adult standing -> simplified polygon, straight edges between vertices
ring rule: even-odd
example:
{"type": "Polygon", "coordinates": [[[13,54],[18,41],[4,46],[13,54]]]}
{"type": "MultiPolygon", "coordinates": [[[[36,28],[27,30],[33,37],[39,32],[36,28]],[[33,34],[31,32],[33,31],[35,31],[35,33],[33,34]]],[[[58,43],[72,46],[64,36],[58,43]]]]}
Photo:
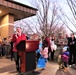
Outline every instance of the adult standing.
{"type": "Polygon", "coordinates": [[[4,42],[5,46],[3,47],[5,47],[6,57],[8,58],[10,54],[10,37],[7,37],[5,41],[4,42]]]}
{"type": "Polygon", "coordinates": [[[72,66],[70,65],[75,64],[76,60],[76,39],[74,33],[72,33],[71,36],[68,41],[69,51],[70,54],[69,59],[69,65],[72,66]]]}
{"type": "Polygon", "coordinates": [[[55,36],[53,36],[50,38],[50,42],[51,52],[51,60],[54,60],[54,55],[55,51],[57,48],[56,44],[55,43],[55,36]]]}
{"type": "Polygon", "coordinates": [[[3,38],[2,43],[2,56],[6,57],[6,51],[5,47],[6,43],[5,45],[6,38],[3,38]]]}
{"type": "Polygon", "coordinates": [[[16,46],[20,41],[25,40],[27,39],[25,34],[22,33],[21,27],[17,27],[16,30],[16,34],[13,34],[12,40],[13,44],[13,49],[15,61],[17,71],[20,71],[20,62],[19,59],[20,61],[20,56],[18,55],[20,55],[18,50],[17,50],[16,46]]]}
{"type": "Polygon", "coordinates": [[[63,33],[60,33],[59,36],[55,42],[57,46],[58,54],[61,54],[64,46],[67,46],[68,42],[67,38],[63,36],[63,33]]]}
{"type": "Polygon", "coordinates": [[[56,56],[55,54],[56,58],[56,59],[60,58],[61,55],[63,51],[63,47],[66,46],[67,46],[68,42],[68,41],[65,35],[61,32],[58,34],[58,36],[55,41],[55,43],[57,46],[56,56]]]}

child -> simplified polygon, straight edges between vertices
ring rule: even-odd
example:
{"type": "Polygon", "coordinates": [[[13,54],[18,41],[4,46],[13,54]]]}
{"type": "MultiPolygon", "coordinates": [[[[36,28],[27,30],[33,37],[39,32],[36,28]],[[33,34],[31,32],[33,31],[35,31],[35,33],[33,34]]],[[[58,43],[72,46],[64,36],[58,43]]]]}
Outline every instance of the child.
{"type": "Polygon", "coordinates": [[[46,68],[46,64],[48,56],[48,47],[45,47],[44,49],[40,51],[40,56],[38,60],[37,67],[40,68],[45,69],[46,68]]]}
{"type": "Polygon", "coordinates": [[[64,71],[68,71],[67,66],[69,58],[69,52],[67,50],[67,46],[65,46],[62,51],[63,52],[59,55],[58,59],[59,69],[63,69],[64,71]]]}
{"type": "Polygon", "coordinates": [[[42,44],[42,49],[40,51],[40,56],[38,60],[37,67],[40,68],[45,69],[46,68],[46,64],[48,56],[48,47],[43,41],[42,44]]]}
{"type": "Polygon", "coordinates": [[[40,56],[40,51],[42,48],[42,42],[43,41],[39,40],[39,47],[36,51],[37,61],[37,63],[40,56]]]}

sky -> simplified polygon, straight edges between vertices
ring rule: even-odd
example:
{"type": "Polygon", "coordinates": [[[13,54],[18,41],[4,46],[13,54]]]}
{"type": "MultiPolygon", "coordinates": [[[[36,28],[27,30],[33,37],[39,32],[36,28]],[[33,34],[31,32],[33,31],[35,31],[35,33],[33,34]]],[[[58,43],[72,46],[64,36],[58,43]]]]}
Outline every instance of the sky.
{"type": "MultiPolygon", "coordinates": [[[[73,16],[69,6],[67,4],[67,0],[59,0],[60,3],[59,3],[61,7],[66,15],[67,16],[68,16],[72,23],[73,22],[75,25],[76,23],[76,21],[73,16]]],[[[76,32],[76,28],[67,20],[68,23],[70,28],[75,32],[76,32]]]]}
{"type": "Polygon", "coordinates": [[[29,6],[33,6],[29,3],[33,0],[13,0],[16,1],[29,6]]]}
{"type": "MultiPolygon", "coordinates": [[[[71,17],[71,13],[69,8],[66,2],[66,0],[57,0],[63,10],[66,14],[69,14],[67,16],[71,17]]],[[[30,2],[33,0],[13,0],[21,3],[22,3],[29,6],[33,7],[33,6],[30,2]]],[[[69,23],[70,25],[68,26],[72,28],[72,30],[75,30],[73,26],[69,23]]]]}

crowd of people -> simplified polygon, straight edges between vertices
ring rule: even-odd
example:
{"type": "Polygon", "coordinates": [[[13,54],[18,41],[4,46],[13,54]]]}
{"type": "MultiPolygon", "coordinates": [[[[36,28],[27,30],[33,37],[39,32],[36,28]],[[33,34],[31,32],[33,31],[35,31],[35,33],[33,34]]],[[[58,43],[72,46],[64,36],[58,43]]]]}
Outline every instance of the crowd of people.
{"type": "Polygon", "coordinates": [[[45,40],[44,38],[41,42],[40,40],[39,48],[36,52],[38,57],[37,60],[37,66],[38,68],[42,68],[42,69],[46,68],[46,63],[46,62],[50,60],[54,61],[55,59],[55,52],[58,52],[56,54],[57,58],[58,66],[59,64],[59,69],[64,69],[64,71],[65,71],[69,70],[67,68],[67,66],[72,67],[70,66],[75,66],[76,62],[76,40],[74,32],[73,34],[72,32],[71,36],[67,36],[63,37],[62,34],[57,38],[53,37],[55,36],[45,37],[45,40]],[[44,57],[47,56],[46,58],[44,57]],[[45,64],[43,64],[44,62],[45,64]]]}
{"type": "Polygon", "coordinates": [[[1,36],[0,39],[0,58],[4,57],[8,58],[11,54],[10,50],[11,52],[10,48],[11,50],[11,37],[9,35],[9,37],[1,39],[1,36]]]}
{"type": "MultiPolygon", "coordinates": [[[[53,35],[48,37],[49,36],[45,36],[41,38],[35,40],[39,40],[39,48],[36,50],[37,66],[39,68],[45,69],[46,67],[46,63],[51,60],[52,61],[56,60],[58,61],[59,69],[67,69],[67,65],[69,65],[71,68],[71,66],[76,64],[76,39],[74,33],[72,33],[71,36],[66,36],[64,37],[61,33],[58,38],[53,35]],[[56,57],[57,55],[57,59],[55,59],[55,52],[57,52],[56,57]]],[[[22,33],[22,31],[20,27],[17,27],[16,30],[17,33],[15,35],[14,33],[12,37],[8,37],[3,39],[2,40],[0,36],[0,58],[4,57],[8,58],[10,55],[11,60],[14,58],[16,66],[17,71],[19,72],[20,70],[20,63],[19,58],[20,60],[20,54],[17,49],[16,46],[21,40],[25,40],[25,41],[27,40],[27,36],[26,35],[22,33]]]]}

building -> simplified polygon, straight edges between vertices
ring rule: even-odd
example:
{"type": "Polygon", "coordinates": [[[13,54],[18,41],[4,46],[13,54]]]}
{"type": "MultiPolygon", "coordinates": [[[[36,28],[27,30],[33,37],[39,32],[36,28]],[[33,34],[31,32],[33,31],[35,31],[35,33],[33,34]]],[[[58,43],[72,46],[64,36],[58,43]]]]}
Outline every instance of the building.
{"type": "Polygon", "coordinates": [[[36,14],[37,9],[23,4],[12,0],[0,0],[0,36],[3,38],[10,36],[13,34],[14,26],[13,22],[14,24],[14,20],[15,21],[28,17],[33,16],[36,14]]]}

